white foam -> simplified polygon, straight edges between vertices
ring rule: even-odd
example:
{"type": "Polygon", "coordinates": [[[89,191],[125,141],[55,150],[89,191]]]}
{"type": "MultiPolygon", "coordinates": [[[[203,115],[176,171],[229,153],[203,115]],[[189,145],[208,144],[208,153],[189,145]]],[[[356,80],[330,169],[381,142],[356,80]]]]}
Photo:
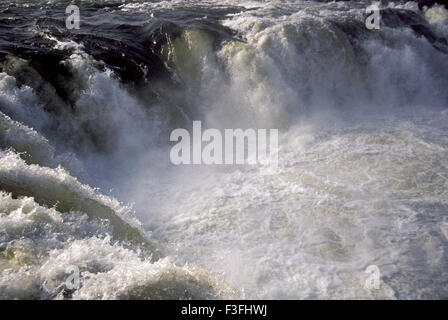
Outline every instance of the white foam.
{"type": "Polygon", "coordinates": [[[51,208],[42,207],[28,197],[14,199],[8,194],[1,192],[0,197],[0,237],[3,251],[0,256],[0,298],[5,299],[19,298],[21,299],[64,298],[65,284],[69,276],[68,268],[74,266],[79,269],[80,287],[71,297],[75,299],[117,299],[136,298],[143,299],[180,298],[212,298],[222,292],[217,282],[212,281],[206,272],[197,268],[176,266],[166,257],[155,262],[141,256],[139,251],[129,249],[112,240],[108,235],[112,232],[109,225],[97,219],[89,219],[85,214],[78,212],[61,213],[51,208]]]}

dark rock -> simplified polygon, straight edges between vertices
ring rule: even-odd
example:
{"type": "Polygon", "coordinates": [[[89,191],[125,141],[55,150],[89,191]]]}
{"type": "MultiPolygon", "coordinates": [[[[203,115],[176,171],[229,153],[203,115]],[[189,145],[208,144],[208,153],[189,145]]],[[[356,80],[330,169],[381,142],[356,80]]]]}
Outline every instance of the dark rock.
{"type": "Polygon", "coordinates": [[[392,28],[408,26],[418,24],[425,24],[426,22],[424,18],[419,14],[413,11],[405,9],[397,9],[387,8],[381,10],[381,20],[384,25],[392,28]]]}
{"type": "Polygon", "coordinates": [[[420,10],[422,10],[424,6],[431,7],[435,4],[439,4],[444,5],[447,9],[448,7],[448,0],[418,0],[418,6],[420,10]]]}
{"type": "Polygon", "coordinates": [[[392,28],[396,28],[407,27],[413,30],[416,35],[423,37],[436,48],[436,49],[445,53],[448,53],[448,41],[444,38],[437,35],[430,27],[423,17],[417,13],[410,10],[402,9],[394,9],[388,8],[381,10],[381,16],[382,24],[388,27],[392,28]]]}

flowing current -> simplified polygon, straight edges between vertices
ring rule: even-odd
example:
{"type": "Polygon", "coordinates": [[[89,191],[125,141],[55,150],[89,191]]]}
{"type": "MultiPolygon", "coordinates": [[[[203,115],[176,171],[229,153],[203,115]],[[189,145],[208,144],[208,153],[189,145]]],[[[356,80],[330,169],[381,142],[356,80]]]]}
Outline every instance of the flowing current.
{"type": "Polygon", "coordinates": [[[0,2],[0,299],[238,299],[448,299],[448,11],[439,4],[421,12],[415,2],[393,2],[382,5],[380,30],[368,30],[365,25],[367,1],[192,1],[75,1],[81,13],[81,28],[68,30],[65,25],[67,1],[14,1],[0,2]],[[279,166],[275,169],[259,166],[173,166],[170,161],[170,132],[176,128],[190,128],[194,119],[211,128],[279,128],[279,166]],[[367,266],[376,265],[380,273],[380,288],[366,288],[367,266]],[[68,291],[65,282],[73,265],[80,271],[80,288],[68,291]]]}

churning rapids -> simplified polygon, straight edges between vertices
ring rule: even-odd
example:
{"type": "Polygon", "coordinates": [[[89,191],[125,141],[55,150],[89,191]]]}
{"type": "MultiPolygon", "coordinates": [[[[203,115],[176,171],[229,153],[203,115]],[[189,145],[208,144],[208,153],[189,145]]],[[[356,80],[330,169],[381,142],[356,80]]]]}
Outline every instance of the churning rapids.
{"type": "Polygon", "coordinates": [[[81,29],[67,30],[65,24],[67,1],[14,1],[0,2],[0,298],[57,299],[187,299],[194,298],[373,299],[448,298],[448,11],[439,4],[421,12],[415,2],[395,2],[381,7],[382,22],[379,31],[365,28],[367,1],[332,2],[324,1],[87,1],[75,1],[81,10],[81,29]],[[279,128],[279,168],[256,166],[173,166],[169,160],[171,130],[190,127],[194,119],[211,128],[279,128]],[[366,267],[376,264],[381,273],[380,289],[365,288],[366,267]],[[80,269],[80,289],[68,291],[64,285],[70,265],[80,269]]]}

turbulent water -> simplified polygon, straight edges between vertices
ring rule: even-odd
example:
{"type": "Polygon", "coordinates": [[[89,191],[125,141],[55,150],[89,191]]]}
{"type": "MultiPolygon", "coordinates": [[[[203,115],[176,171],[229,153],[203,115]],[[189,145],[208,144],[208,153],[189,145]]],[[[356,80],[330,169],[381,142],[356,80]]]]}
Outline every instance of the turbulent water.
{"type": "Polygon", "coordinates": [[[67,1],[19,1],[1,1],[0,7],[0,299],[188,299],[192,298],[295,299],[447,299],[448,291],[448,11],[440,5],[421,12],[415,2],[391,3],[382,7],[380,30],[368,30],[365,25],[367,1],[332,2],[322,1],[75,1],[81,12],[81,29],[68,30],[65,25],[67,1]],[[175,166],[170,163],[170,132],[177,127],[190,128],[193,120],[202,120],[204,126],[215,128],[279,128],[279,165],[276,169],[260,166],[175,166]],[[376,264],[381,274],[379,289],[366,287],[366,267],[376,264]],[[65,284],[70,266],[80,268],[80,288],[69,291],[65,284]]]}

